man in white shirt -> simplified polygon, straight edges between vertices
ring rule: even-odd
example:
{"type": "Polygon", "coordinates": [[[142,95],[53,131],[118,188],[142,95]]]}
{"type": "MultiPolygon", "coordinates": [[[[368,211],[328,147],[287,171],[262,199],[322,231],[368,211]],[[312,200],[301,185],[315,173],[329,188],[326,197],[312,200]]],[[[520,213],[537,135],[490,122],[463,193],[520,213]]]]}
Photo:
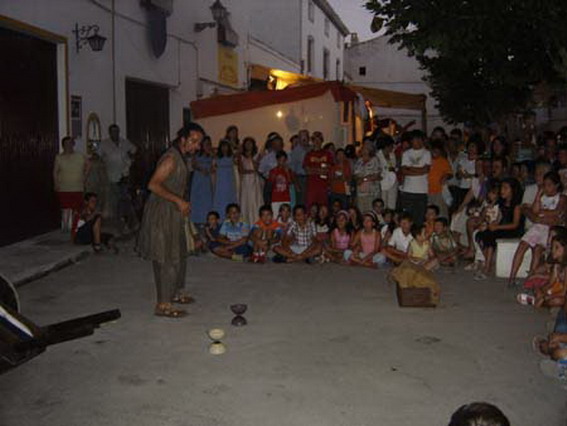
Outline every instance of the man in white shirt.
{"type": "Polygon", "coordinates": [[[128,179],[133,158],[137,150],[136,146],[124,138],[120,137],[120,129],[118,125],[114,124],[109,126],[109,138],[102,141],[99,149],[101,158],[106,168],[108,180],[107,200],[107,204],[104,208],[105,216],[111,219],[122,219],[130,214],[125,208],[123,200],[126,197],[128,188],[128,179]]]}
{"type": "Polygon", "coordinates": [[[427,206],[428,198],[428,175],[431,164],[431,154],[424,146],[424,141],[425,137],[423,132],[417,130],[412,133],[411,148],[405,151],[402,156],[401,170],[404,177],[403,188],[400,194],[400,206],[403,211],[411,214],[415,223],[419,224],[423,223],[427,206]]]}
{"type": "Polygon", "coordinates": [[[271,170],[277,166],[277,159],[276,157],[277,153],[283,150],[283,139],[277,132],[273,132],[268,135],[266,143],[266,152],[260,161],[258,170],[259,172],[265,180],[263,193],[264,203],[268,205],[271,204],[271,190],[272,192],[271,184],[267,181],[271,170]]]}

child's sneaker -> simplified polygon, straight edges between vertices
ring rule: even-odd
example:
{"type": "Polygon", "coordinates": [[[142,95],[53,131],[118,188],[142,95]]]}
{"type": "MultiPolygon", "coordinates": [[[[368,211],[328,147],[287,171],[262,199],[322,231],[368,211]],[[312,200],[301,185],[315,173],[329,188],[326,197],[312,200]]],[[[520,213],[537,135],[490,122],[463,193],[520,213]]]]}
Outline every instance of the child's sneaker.
{"type": "Polygon", "coordinates": [[[480,269],[481,263],[479,262],[472,262],[464,267],[464,270],[467,271],[476,271],[480,269]]]}
{"type": "Polygon", "coordinates": [[[526,306],[533,306],[535,303],[535,297],[531,295],[525,293],[521,293],[517,295],[517,300],[519,304],[526,306]]]}
{"type": "Polygon", "coordinates": [[[272,262],[277,263],[286,263],[286,258],[283,256],[279,254],[277,254],[272,258],[272,262]]]}
{"type": "Polygon", "coordinates": [[[233,254],[231,260],[238,262],[244,262],[244,257],[243,255],[233,254]]]}

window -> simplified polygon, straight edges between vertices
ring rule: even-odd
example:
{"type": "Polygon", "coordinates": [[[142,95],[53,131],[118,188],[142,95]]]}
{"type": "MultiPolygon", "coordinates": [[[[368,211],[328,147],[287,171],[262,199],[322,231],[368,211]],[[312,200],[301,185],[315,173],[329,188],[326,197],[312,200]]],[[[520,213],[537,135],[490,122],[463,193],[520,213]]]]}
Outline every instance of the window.
{"type": "Polygon", "coordinates": [[[336,70],[335,77],[336,75],[336,80],[340,81],[342,79],[341,76],[341,63],[340,59],[337,59],[336,62],[336,70]]]}
{"type": "Polygon", "coordinates": [[[307,47],[307,71],[308,73],[312,73],[313,71],[314,57],[314,40],[312,36],[308,36],[307,47]]]}
{"type": "Polygon", "coordinates": [[[315,18],[315,6],[313,2],[313,0],[309,0],[308,3],[308,18],[310,22],[314,22],[315,18]]]}
{"type": "Polygon", "coordinates": [[[329,37],[330,31],[330,22],[328,18],[325,18],[324,25],[324,31],[326,36],[329,37]]]}
{"type": "Polygon", "coordinates": [[[359,67],[359,75],[362,76],[366,76],[366,71],[367,71],[365,66],[361,67],[359,67]]]}
{"type": "Polygon", "coordinates": [[[329,74],[330,62],[330,55],[329,50],[325,48],[323,54],[323,79],[328,80],[330,76],[329,74]]]}

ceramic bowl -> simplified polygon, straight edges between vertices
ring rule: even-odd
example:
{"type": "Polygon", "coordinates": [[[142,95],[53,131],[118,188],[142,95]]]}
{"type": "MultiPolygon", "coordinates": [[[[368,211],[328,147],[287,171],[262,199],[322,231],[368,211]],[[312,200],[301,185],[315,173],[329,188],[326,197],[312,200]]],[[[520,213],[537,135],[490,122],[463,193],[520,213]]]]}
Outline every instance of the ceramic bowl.
{"type": "Polygon", "coordinates": [[[216,341],[222,340],[225,336],[225,332],[223,329],[217,328],[213,328],[215,329],[210,329],[208,332],[208,336],[209,336],[211,340],[216,341]]]}
{"type": "Polygon", "coordinates": [[[247,310],[247,305],[245,304],[234,304],[230,306],[231,311],[236,315],[240,315],[244,314],[247,310]]]}
{"type": "Polygon", "coordinates": [[[223,343],[219,342],[213,342],[209,347],[209,353],[213,355],[221,355],[225,353],[226,351],[226,347],[223,343]]]}
{"type": "Polygon", "coordinates": [[[236,315],[231,322],[232,325],[238,327],[244,326],[247,325],[247,320],[243,317],[239,315],[236,315]]]}

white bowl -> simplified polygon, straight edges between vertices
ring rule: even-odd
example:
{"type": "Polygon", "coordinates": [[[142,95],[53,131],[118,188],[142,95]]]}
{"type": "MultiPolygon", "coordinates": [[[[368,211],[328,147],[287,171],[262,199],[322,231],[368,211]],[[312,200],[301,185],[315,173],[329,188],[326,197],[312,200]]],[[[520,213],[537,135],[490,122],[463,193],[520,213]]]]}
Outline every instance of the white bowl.
{"type": "Polygon", "coordinates": [[[219,342],[215,342],[210,345],[209,349],[209,353],[213,355],[221,355],[225,353],[226,351],[226,347],[223,343],[219,342]]]}
{"type": "Polygon", "coordinates": [[[222,329],[218,328],[215,328],[208,331],[208,336],[214,341],[218,341],[224,338],[225,336],[225,331],[222,329]]]}

